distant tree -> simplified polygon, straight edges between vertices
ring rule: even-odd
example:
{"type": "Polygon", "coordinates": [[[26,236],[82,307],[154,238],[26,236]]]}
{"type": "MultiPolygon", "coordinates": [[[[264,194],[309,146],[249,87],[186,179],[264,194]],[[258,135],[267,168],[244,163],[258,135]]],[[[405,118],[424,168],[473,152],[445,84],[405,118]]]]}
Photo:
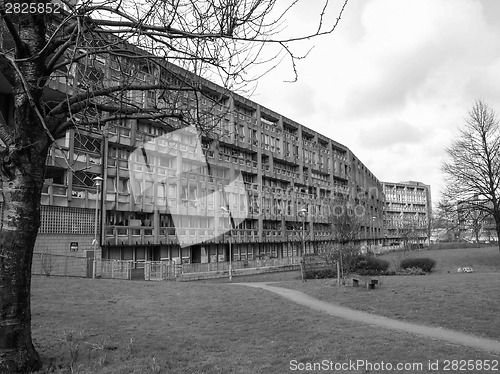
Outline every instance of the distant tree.
{"type": "MultiPolygon", "coordinates": [[[[193,106],[182,99],[187,91],[198,98],[203,94],[202,86],[210,83],[196,77],[202,76],[232,90],[254,79],[258,73],[250,74],[251,68],[259,64],[265,71],[272,69],[283,59],[287,58],[296,79],[296,60],[302,57],[293,53],[293,43],[332,33],[336,27],[346,3],[336,11],[338,16],[328,21],[327,15],[332,4],[327,0],[319,4],[316,28],[311,31],[281,38],[286,16],[300,1],[295,0],[287,7],[279,9],[277,0],[170,0],[160,1],[146,0],[139,3],[130,0],[70,1],[13,0],[0,2],[0,80],[3,92],[10,92],[13,99],[9,109],[0,111],[0,188],[4,205],[0,213],[0,372],[28,372],[41,368],[41,360],[33,345],[31,335],[30,289],[32,254],[40,223],[40,203],[49,148],[71,128],[85,127],[95,131],[104,131],[114,123],[129,120],[148,120],[167,126],[194,124],[201,130],[211,126],[211,117],[202,117],[198,105],[193,106]],[[62,96],[48,88],[51,83],[61,85],[62,96]],[[140,80],[145,72],[155,77],[150,81],[140,80]],[[106,76],[111,66],[113,72],[106,76]],[[146,100],[138,99],[152,95],[146,100]]],[[[213,97],[216,106],[221,97],[213,97]]]]}
{"type": "MultiPolygon", "coordinates": [[[[447,200],[443,199],[438,203],[437,210],[437,214],[435,222],[435,228],[446,230],[450,240],[463,239],[470,236],[473,241],[479,244],[481,233],[489,233],[491,226],[492,216],[488,213],[482,210],[477,209],[478,200],[465,202],[450,202],[447,200]]],[[[491,237],[490,233],[488,236],[491,237]]]]}
{"type": "Polygon", "coordinates": [[[359,254],[359,249],[354,244],[360,239],[360,234],[365,221],[365,211],[362,205],[357,205],[353,206],[348,197],[344,195],[339,195],[330,201],[328,220],[331,225],[331,232],[332,240],[339,244],[339,249],[336,255],[337,260],[340,262],[341,276],[343,277],[345,273],[349,272],[352,259],[359,254]]]}
{"type": "Polygon", "coordinates": [[[457,205],[445,199],[442,199],[438,202],[436,211],[434,212],[433,225],[433,230],[442,233],[444,232],[446,242],[455,240],[458,236],[459,226],[459,220],[458,216],[457,205]]]}
{"type": "Polygon", "coordinates": [[[477,201],[459,202],[457,209],[458,213],[458,219],[461,230],[466,234],[470,232],[473,239],[476,243],[480,242],[481,235],[484,230],[489,226],[490,226],[491,216],[488,212],[478,209],[477,205],[483,203],[478,200],[477,201]]]}
{"type": "Polygon", "coordinates": [[[419,244],[419,240],[427,235],[427,225],[420,220],[412,218],[403,219],[402,223],[398,229],[398,236],[402,239],[403,245],[404,253],[411,250],[415,245],[419,244]]]}
{"type": "Polygon", "coordinates": [[[463,127],[451,146],[447,148],[448,160],[443,163],[442,169],[446,177],[446,188],[444,192],[445,198],[452,202],[466,204],[478,211],[493,216],[498,237],[500,233],[500,132],[498,119],[494,110],[482,101],[478,100],[473,106],[463,127]]]}

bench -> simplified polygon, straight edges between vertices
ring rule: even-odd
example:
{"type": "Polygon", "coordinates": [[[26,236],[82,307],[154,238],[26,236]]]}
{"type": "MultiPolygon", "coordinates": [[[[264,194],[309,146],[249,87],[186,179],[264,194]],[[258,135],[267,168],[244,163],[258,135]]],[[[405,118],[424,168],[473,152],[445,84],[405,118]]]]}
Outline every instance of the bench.
{"type": "Polygon", "coordinates": [[[375,289],[375,285],[378,284],[378,279],[373,278],[369,280],[366,283],[367,290],[368,289],[375,289]]]}
{"type": "Polygon", "coordinates": [[[367,280],[360,278],[362,277],[353,277],[352,280],[352,286],[355,287],[359,287],[359,283],[362,282],[365,284],[367,289],[375,289],[375,285],[379,284],[378,283],[378,279],[374,278],[366,279],[367,280]]]}

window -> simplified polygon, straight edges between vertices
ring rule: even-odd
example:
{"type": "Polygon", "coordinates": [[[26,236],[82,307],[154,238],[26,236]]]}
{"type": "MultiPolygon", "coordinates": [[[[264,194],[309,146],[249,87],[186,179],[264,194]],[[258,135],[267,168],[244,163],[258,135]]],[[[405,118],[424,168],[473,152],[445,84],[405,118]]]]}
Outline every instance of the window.
{"type": "Polygon", "coordinates": [[[66,185],[65,169],[54,168],[52,167],[47,167],[44,178],[46,182],[51,183],[57,184],[66,185]]]}
{"type": "Polygon", "coordinates": [[[118,192],[126,194],[129,193],[129,179],[127,178],[119,178],[118,187],[118,192]]]}
{"type": "Polygon", "coordinates": [[[110,193],[112,193],[116,192],[116,188],[115,183],[116,179],[113,177],[109,177],[107,178],[106,187],[106,191],[110,193]]]}
{"type": "Polygon", "coordinates": [[[86,171],[76,171],[73,175],[73,185],[75,186],[90,187],[94,187],[95,184],[93,179],[98,176],[97,174],[85,172],[86,171]]]}
{"type": "Polygon", "coordinates": [[[101,147],[101,140],[83,135],[81,135],[77,133],[74,138],[74,145],[75,149],[78,149],[88,151],[94,153],[100,153],[101,147]]]}
{"type": "Polygon", "coordinates": [[[158,184],[157,187],[157,197],[160,199],[164,199],[166,197],[165,194],[165,185],[163,184],[158,184]]]}
{"type": "Polygon", "coordinates": [[[143,195],[144,192],[143,187],[142,181],[137,179],[133,181],[134,185],[133,186],[133,190],[136,195],[143,195]]]}

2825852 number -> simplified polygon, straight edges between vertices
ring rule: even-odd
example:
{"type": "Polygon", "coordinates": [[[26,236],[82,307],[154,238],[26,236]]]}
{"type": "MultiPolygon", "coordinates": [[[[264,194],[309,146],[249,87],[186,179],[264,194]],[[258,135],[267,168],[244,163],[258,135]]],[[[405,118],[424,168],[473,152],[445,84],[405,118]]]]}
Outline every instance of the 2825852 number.
{"type": "Polygon", "coordinates": [[[60,13],[61,9],[61,5],[57,3],[54,4],[50,2],[44,3],[43,2],[37,3],[19,3],[5,2],[5,14],[41,14],[60,13]]]}
{"type": "Polygon", "coordinates": [[[469,371],[474,370],[495,371],[499,371],[499,360],[443,360],[444,365],[443,370],[448,371],[452,370],[453,371],[469,371]]]}

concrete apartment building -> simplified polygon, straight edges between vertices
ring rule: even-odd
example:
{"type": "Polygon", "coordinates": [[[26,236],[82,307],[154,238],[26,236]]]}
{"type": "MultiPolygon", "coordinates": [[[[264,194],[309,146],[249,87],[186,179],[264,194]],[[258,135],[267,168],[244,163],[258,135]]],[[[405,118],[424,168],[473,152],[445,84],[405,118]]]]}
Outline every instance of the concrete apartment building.
{"type": "MultiPolygon", "coordinates": [[[[47,171],[42,195],[41,226],[34,251],[85,257],[94,250],[93,240],[96,235],[99,249],[95,255],[104,259],[132,260],[139,264],[146,261],[175,261],[185,263],[225,262],[229,260],[229,241],[232,245],[232,262],[264,257],[285,258],[320,250],[332,244],[327,207],[339,193],[348,196],[353,206],[361,206],[365,215],[360,239],[363,246],[381,245],[384,238],[383,220],[384,202],[381,183],[347,147],[270,109],[215,84],[199,78],[199,92],[180,92],[176,99],[187,107],[196,106],[208,125],[203,133],[173,120],[168,124],[147,120],[125,120],[108,124],[102,128],[83,125],[69,131],[51,147],[47,161],[47,171]],[[96,186],[96,177],[102,178],[102,185],[96,186]]],[[[106,55],[99,55],[82,69],[71,72],[71,79],[55,78],[50,81],[45,92],[47,96],[63,99],[66,94],[85,89],[91,73],[97,79],[112,81],[119,78],[116,68],[117,61],[106,55]]],[[[137,105],[167,105],[167,101],[160,102],[157,91],[131,92],[125,99],[137,105]]],[[[136,59],[131,64],[137,64],[136,81],[152,82],[164,71],[142,64],[136,59]]],[[[11,118],[12,99],[8,86],[1,85],[0,106],[5,118],[11,118]]],[[[184,76],[190,74],[169,64],[167,69],[184,76]]],[[[425,202],[418,216],[425,214],[425,202]]],[[[95,119],[107,113],[95,113],[95,119]]]]}
{"type": "Polygon", "coordinates": [[[382,182],[385,199],[384,220],[384,244],[390,246],[401,246],[407,241],[418,246],[429,244],[430,236],[432,207],[431,202],[431,187],[420,182],[409,181],[396,183],[382,182]]]}

